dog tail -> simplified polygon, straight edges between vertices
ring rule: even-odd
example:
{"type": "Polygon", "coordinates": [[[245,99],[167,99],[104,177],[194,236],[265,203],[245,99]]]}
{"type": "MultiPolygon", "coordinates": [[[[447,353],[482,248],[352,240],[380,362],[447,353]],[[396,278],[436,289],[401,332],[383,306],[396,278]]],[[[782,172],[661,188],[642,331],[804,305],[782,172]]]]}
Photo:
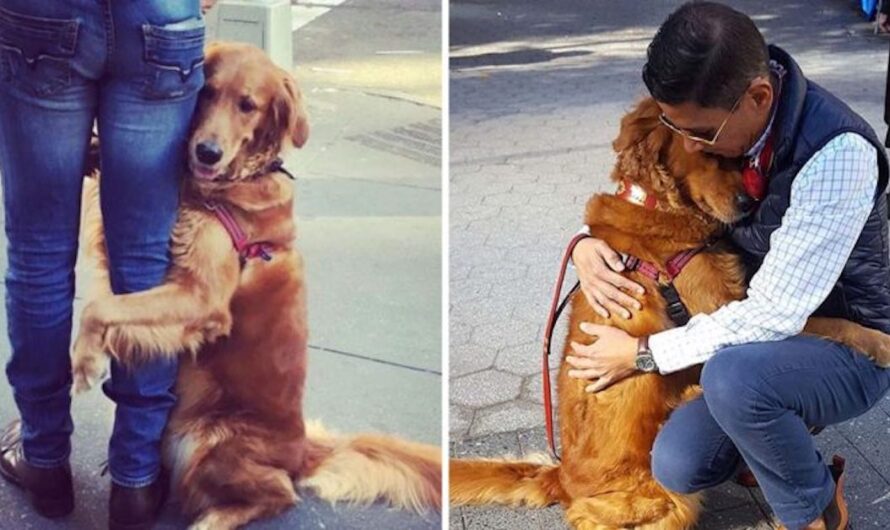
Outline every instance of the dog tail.
{"type": "MultiPolygon", "coordinates": [[[[514,506],[543,507],[565,500],[565,494],[559,482],[559,466],[548,462],[492,460],[465,460],[453,459],[449,466],[449,480],[450,502],[455,505],[502,504],[514,506]]],[[[542,460],[547,457],[541,457],[536,460],[542,460]]]]}
{"type": "Polygon", "coordinates": [[[442,474],[440,448],[384,435],[362,434],[349,437],[335,435],[328,432],[319,423],[307,423],[308,454],[305,471],[297,486],[308,489],[321,498],[330,502],[345,502],[353,504],[368,504],[381,500],[399,509],[411,510],[420,513],[441,509],[442,474]]]}

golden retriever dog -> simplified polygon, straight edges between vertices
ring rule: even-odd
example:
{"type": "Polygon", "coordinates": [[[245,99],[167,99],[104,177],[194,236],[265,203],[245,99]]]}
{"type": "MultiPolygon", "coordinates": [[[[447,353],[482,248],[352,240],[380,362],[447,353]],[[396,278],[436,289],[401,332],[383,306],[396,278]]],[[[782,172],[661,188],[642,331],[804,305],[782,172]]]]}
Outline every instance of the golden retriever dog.
{"type": "Polygon", "coordinates": [[[304,422],[301,403],[306,372],[307,322],[303,261],[295,246],[294,187],[276,162],[284,147],[304,145],[310,132],[297,83],[287,72],[273,65],[261,50],[245,44],[218,44],[208,48],[205,61],[206,84],[200,96],[189,144],[189,174],[183,181],[180,210],[171,241],[172,264],[165,283],[148,291],[117,296],[111,295],[96,181],[86,178],[84,232],[91,252],[97,259],[98,291],[84,310],[73,352],[74,387],[78,392],[94,386],[103,373],[108,354],[136,371],[145,359],[184,352],[176,387],[178,402],[169,421],[164,440],[165,461],[172,474],[173,487],[195,529],[234,529],[258,518],[274,516],[298,502],[295,484],[331,501],[368,503],[381,499],[398,508],[422,511],[441,507],[441,460],[438,448],[378,435],[339,438],[304,422]],[[221,211],[244,233],[238,245],[224,224],[221,211]]]}
{"type": "MultiPolygon", "coordinates": [[[[701,496],[669,492],[654,480],[650,466],[650,453],[657,433],[673,409],[698,393],[699,366],[666,376],[638,373],[596,394],[584,391],[588,382],[571,378],[564,357],[570,353],[570,341],[588,344],[594,341],[578,328],[584,321],[620,327],[633,336],[649,335],[673,326],[655,281],[635,271],[626,273],[628,278],[645,286],[646,293],[638,296],[643,308],[633,312],[631,319],[600,317],[589,305],[582,291],[573,295],[568,335],[558,378],[558,413],[562,452],[560,464],[495,460],[452,460],[450,464],[450,500],[456,505],[494,503],[540,507],[561,502],[572,527],[584,530],[635,528],[639,530],[685,530],[696,524],[701,496]]],[[[724,167],[715,159],[686,152],[672,133],[658,123],[660,110],[653,100],[645,99],[621,121],[620,134],[613,144],[618,156],[611,180],[639,185],[657,198],[658,209],[647,209],[613,195],[597,194],[587,202],[585,221],[593,236],[606,241],[613,249],[663,267],[667,260],[681,251],[701,247],[742,215],[737,197],[744,192],[739,171],[724,167]]],[[[674,283],[690,314],[707,313],[745,295],[745,276],[740,258],[719,243],[695,255],[674,283]]],[[[890,362],[890,341],[886,335],[843,320],[811,317],[805,331],[849,344],[884,365],[890,362]]]]}

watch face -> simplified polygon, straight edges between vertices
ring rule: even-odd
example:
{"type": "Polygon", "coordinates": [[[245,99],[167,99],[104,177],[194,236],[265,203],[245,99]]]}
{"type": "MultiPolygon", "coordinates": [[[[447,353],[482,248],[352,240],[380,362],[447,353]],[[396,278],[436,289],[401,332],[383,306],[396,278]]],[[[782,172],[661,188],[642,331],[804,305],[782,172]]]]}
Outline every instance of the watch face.
{"type": "Polygon", "coordinates": [[[656,367],[654,360],[651,355],[638,355],[636,359],[636,365],[639,370],[646,372],[653,372],[656,367]]]}

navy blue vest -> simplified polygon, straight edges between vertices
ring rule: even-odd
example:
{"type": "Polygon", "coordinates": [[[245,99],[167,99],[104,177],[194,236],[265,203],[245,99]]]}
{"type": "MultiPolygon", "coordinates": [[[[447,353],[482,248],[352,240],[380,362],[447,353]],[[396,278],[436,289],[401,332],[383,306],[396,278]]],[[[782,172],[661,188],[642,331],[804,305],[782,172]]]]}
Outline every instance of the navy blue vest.
{"type": "Polygon", "coordinates": [[[879,164],[879,182],[874,194],[874,206],[836,285],[814,315],[844,318],[890,334],[890,258],[888,252],[887,202],[884,191],[888,181],[888,163],[883,146],[868,123],[837,98],[821,87],[805,78],[796,62],[780,48],[770,45],[770,57],[784,66],[786,70],[773,130],[775,157],[769,173],[767,194],[754,213],[733,227],[730,237],[741,250],[750,276],[758,269],[770,247],[770,234],[781,225],[782,218],[789,205],[792,182],[806,162],[830,140],[846,131],[860,134],[876,147],[879,164]]]}

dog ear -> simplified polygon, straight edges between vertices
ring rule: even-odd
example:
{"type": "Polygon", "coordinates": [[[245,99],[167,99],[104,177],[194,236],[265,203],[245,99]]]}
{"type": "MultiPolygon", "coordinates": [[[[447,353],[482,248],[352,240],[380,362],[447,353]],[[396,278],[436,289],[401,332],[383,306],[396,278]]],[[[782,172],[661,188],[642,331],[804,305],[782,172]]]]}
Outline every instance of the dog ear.
{"type": "Polygon", "coordinates": [[[209,79],[213,74],[218,64],[221,52],[225,45],[219,42],[211,42],[205,46],[203,67],[205,76],[205,79],[209,79]]]}
{"type": "Polygon", "coordinates": [[[305,144],[309,136],[309,128],[308,117],[303,107],[301,93],[292,76],[282,70],[282,91],[276,98],[274,108],[278,130],[282,132],[285,138],[289,138],[293,145],[299,148],[305,144]]]}
{"type": "Polygon", "coordinates": [[[641,142],[655,132],[661,140],[658,149],[663,142],[663,138],[655,128],[662,128],[658,122],[658,117],[661,111],[653,98],[647,97],[642,100],[628,113],[622,118],[618,137],[613,142],[613,149],[617,152],[621,152],[641,142]]]}

